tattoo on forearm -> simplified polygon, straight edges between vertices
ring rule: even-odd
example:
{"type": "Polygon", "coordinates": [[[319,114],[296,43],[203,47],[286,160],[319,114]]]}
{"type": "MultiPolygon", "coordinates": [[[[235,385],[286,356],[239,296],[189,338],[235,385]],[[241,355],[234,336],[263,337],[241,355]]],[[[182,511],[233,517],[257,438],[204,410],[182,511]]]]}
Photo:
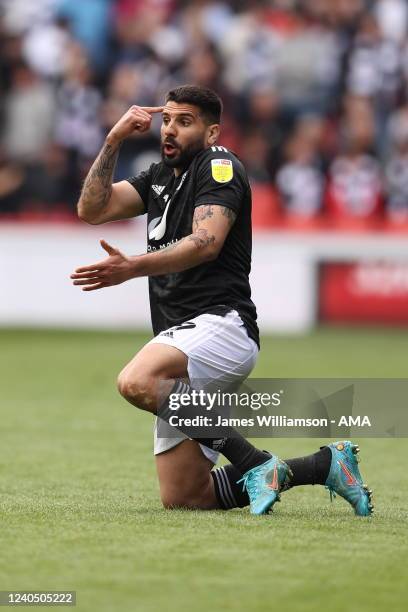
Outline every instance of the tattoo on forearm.
{"type": "Polygon", "coordinates": [[[168,253],[173,251],[177,249],[183,242],[187,240],[192,241],[199,250],[203,248],[211,245],[215,243],[215,235],[209,235],[206,229],[201,228],[197,230],[192,234],[177,241],[168,245],[159,251],[168,253]]]}
{"type": "Polygon", "coordinates": [[[186,237],[184,237],[177,241],[168,245],[162,249],[160,249],[160,252],[169,252],[175,250],[182,242],[186,240],[186,237]]]}
{"type": "Polygon", "coordinates": [[[112,184],[113,176],[119,152],[119,148],[113,147],[109,144],[105,144],[96,160],[90,170],[85,180],[82,191],[81,198],[85,205],[101,208],[108,202],[112,191],[112,184]]]}
{"type": "Polygon", "coordinates": [[[232,227],[235,221],[237,216],[235,212],[230,208],[226,207],[222,207],[222,215],[228,219],[229,227],[232,227]]]}
{"type": "Polygon", "coordinates": [[[198,249],[202,249],[215,243],[215,235],[209,235],[206,229],[201,228],[197,230],[187,238],[195,244],[198,249]]]}

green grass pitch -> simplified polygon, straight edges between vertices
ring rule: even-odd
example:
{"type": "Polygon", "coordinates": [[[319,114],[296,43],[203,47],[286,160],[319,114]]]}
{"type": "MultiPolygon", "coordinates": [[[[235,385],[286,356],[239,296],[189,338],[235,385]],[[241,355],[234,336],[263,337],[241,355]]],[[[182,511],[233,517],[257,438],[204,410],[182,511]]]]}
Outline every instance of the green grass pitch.
{"type": "MultiPolygon", "coordinates": [[[[246,509],[226,512],[163,511],[159,501],[152,454],[152,417],[133,409],[118,396],[115,385],[116,374],[148,337],[133,333],[110,333],[4,330],[0,332],[1,422],[0,464],[1,468],[0,590],[77,590],[77,609],[85,612],[230,611],[341,611],[406,610],[408,574],[407,531],[407,440],[361,440],[362,473],[374,491],[376,514],[372,520],[356,518],[342,499],[331,502],[323,487],[304,487],[288,492],[270,517],[251,517],[246,509]]],[[[407,377],[408,330],[320,330],[305,338],[265,337],[255,376],[407,377]]],[[[314,452],[321,440],[261,440],[265,447],[284,457],[314,452]]]]}

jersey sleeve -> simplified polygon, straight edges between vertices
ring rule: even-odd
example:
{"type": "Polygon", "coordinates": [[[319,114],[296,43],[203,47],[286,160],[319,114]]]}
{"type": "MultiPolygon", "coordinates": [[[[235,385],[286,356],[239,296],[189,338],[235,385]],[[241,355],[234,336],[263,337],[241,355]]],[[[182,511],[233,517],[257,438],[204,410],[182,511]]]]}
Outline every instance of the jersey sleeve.
{"type": "Polygon", "coordinates": [[[197,179],[196,188],[195,207],[205,204],[211,204],[227,207],[238,213],[242,204],[247,188],[244,171],[239,161],[227,150],[219,150],[213,151],[210,149],[201,162],[197,170],[197,179]]]}
{"type": "Polygon", "coordinates": [[[148,197],[149,193],[152,183],[152,175],[154,163],[149,168],[149,169],[140,173],[136,176],[127,178],[127,181],[133,186],[140,196],[144,204],[146,211],[147,209],[148,197]]]}

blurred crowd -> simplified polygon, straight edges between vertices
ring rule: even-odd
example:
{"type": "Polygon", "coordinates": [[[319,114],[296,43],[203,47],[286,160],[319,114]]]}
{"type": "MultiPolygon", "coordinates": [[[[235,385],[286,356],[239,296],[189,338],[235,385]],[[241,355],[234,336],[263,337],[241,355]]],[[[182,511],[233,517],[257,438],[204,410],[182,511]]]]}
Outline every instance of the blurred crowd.
{"type": "MultiPolygon", "coordinates": [[[[254,219],[256,225],[289,224],[303,226],[322,224],[349,227],[403,228],[408,226],[408,0],[190,0],[0,0],[0,215],[39,216],[58,218],[72,216],[83,180],[109,129],[132,104],[161,105],[164,93],[177,84],[192,83],[213,87],[223,98],[225,106],[221,144],[236,152],[246,165],[254,191],[254,219]]],[[[116,180],[133,175],[159,159],[159,120],[149,134],[131,138],[122,146],[116,180]]]]}

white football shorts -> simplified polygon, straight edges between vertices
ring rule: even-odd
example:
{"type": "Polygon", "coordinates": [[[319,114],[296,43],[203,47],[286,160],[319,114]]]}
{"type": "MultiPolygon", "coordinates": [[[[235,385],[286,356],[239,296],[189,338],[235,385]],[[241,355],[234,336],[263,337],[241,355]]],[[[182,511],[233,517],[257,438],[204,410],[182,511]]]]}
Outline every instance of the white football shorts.
{"type": "MultiPolygon", "coordinates": [[[[165,344],[176,347],[188,357],[188,373],[190,382],[193,388],[195,380],[200,382],[200,388],[204,389],[215,386],[219,389],[243,382],[249,375],[254,367],[258,356],[258,346],[248,335],[245,327],[237,311],[232,310],[226,315],[202,314],[180,326],[176,326],[159,334],[151,340],[148,344],[157,343],[165,344]],[[194,323],[194,327],[188,324],[194,323]]],[[[158,455],[176,446],[187,438],[183,433],[177,432],[174,437],[158,437],[157,432],[157,418],[154,429],[154,454],[158,455]]],[[[203,454],[215,464],[218,459],[219,453],[200,444],[203,454]]]]}

